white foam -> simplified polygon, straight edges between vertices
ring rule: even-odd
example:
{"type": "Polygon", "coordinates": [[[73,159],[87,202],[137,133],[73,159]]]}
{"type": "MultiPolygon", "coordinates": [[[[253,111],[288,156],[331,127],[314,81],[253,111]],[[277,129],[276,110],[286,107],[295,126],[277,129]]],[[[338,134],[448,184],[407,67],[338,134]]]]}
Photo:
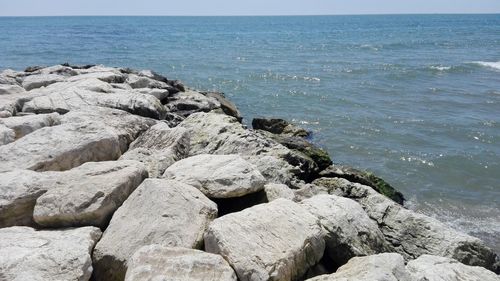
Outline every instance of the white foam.
{"type": "Polygon", "coordinates": [[[500,61],[496,62],[490,62],[478,61],[474,61],[476,62],[472,62],[472,63],[486,67],[496,69],[496,70],[500,70],[500,61]]]}
{"type": "Polygon", "coordinates": [[[430,70],[431,69],[439,71],[446,71],[451,69],[451,66],[430,66],[430,70]]]}

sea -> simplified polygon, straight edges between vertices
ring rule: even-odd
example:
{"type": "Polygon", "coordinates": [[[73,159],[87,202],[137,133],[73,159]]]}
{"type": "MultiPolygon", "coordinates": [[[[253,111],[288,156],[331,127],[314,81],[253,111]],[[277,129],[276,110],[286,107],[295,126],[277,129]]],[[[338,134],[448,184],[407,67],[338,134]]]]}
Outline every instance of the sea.
{"type": "Polygon", "coordinates": [[[0,70],[9,68],[19,70],[31,65],[78,64],[100,64],[141,69],[151,69],[198,89],[220,91],[237,104],[248,125],[254,117],[277,117],[287,119],[312,131],[312,140],[330,153],[334,162],[372,171],[403,192],[408,200],[407,207],[439,219],[452,227],[483,239],[500,253],[500,14],[482,15],[411,15],[224,17],[0,17],[0,70]]]}

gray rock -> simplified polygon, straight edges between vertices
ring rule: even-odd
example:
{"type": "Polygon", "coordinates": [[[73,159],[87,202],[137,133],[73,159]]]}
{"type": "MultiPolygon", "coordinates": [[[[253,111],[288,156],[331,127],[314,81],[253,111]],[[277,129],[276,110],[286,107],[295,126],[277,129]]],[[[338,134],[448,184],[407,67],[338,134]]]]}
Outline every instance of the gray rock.
{"type": "Polygon", "coordinates": [[[334,274],[328,275],[323,275],[311,279],[307,279],[307,281],[416,281],[406,270],[403,257],[401,255],[394,253],[384,253],[381,254],[363,257],[358,257],[352,258],[349,262],[338,269],[334,274]]]}
{"type": "Polygon", "coordinates": [[[171,88],[171,86],[164,82],[159,81],[149,78],[150,77],[141,76],[133,74],[129,74],[126,80],[126,83],[130,85],[133,89],[140,88],[150,88],[167,89],[171,88]]]}
{"type": "Polygon", "coordinates": [[[230,116],[235,117],[241,123],[243,118],[242,118],[241,114],[234,103],[233,103],[226,98],[223,93],[217,92],[201,92],[205,95],[210,98],[214,98],[215,99],[219,102],[221,106],[221,110],[226,114],[230,116]]]}
{"type": "Polygon", "coordinates": [[[116,69],[108,68],[100,70],[94,67],[92,68],[78,71],[79,75],[74,76],[67,79],[67,81],[71,82],[76,81],[88,79],[98,79],[104,82],[111,83],[125,83],[126,77],[116,69]]]}
{"type": "Polygon", "coordinates": [[[453,258],[468,265],[478,265],[492,270],[497,255],[479,239],[454,230],[435,219],[409,210],[380,194],[370,187],[355,183],[339,178],[322,178],[312,182],[316,185],[325,187],[332,193],[354,199],[361,204],[369,216],[378,223],[380,229],[388,242],[392,244],[395,250],[407,259],[414,259],[422,255],[427,254],[453,258]]]}
{"type": "Polygon", "coordinates": [[[228,214],[213,221],[205,235],[205,247],[206,251],[222,255],[226,259],[236,272],[240,281],[257,280],[295,280],[301,276],[321,259],[325,246],[322,230],[318,223],[317,219],[301,206],[286,199],[278,199],[269,203],[255,206],[236,213],[228,214]]]}
{"type": "Polygon", "coordinates": [[[494,273],[481,267],[475,266],[467,266],[453,259],[428,255],[423,255],[418,258],[409,262],[406,267],[410,274],[418,281],[446,281],[450,280],[471,281],[499,281],[500,277],[494,273]]]}
{"type": "Polygon", "coordinates": [[[1,118],[0,120],[0,145],[2,145],[10,143],[14,141],[16,136],[16,135],[15,131],[1,123],[1,118]]]}
{"type": "Polygon", "coordinates": [[[3,117],[8,117],[16,115],[17,112],[21,111],[23,104],[27,101],[39,95],[33,93],[29,93],[21,87],[17,85],[10,85],[0,84],[0,112],[3,117]]]}
{"type": "Polygon", "coordinates": [[[68,171],[45,173],[52,181],[52,185],[43,187],[48,191],[37,199],[33,212],[33,217],[36,223],[42,226],[47,227],[90,226],[105,228],[113,213],[141,183],[147,176],[147,171],[141,163],[134,161],[111,161],[107,162],[90,162],[68,171]]]}
{"type": "Polygon", "coordinates": [[[127,262],[136,251],[143,246],[154,244],[192,248],[201,248],[203,240],[203,234],[208,225],[217,215],[217,206],[194,187],[176,181],[155,179],[147,179],[137,188],[114,214],[109,225],[95,249],[93,254],[96,280],[102,280],[111,281],[124,279],[127,268],[127,262]]]}
{"type": "Polygon", "coordinates": [[[48,86],[57,82],[61,82],[65,80],[65,77],[57,74],[34,74],[36,75],[31,75],[27,76],[23,79],[22,86],[28,91],[34,89],[48,86]]]}
{"type": "Polygon", "coordinates": [[[264,192],[265,190],[267,200],[270,202],[280,198],[292,200],[294,199],[294,194],[293,190],[288,187],[287,185],[283,184],[279,184],[269,183],[271,184],[266,184],[264,187],[264,192]]]}
{"type": "Polygon", "coordinates": [[[88,123],[80,124],[67,124],[51,127],[46,127],[38,130],[12,143],[6,145],[0,146],[0,171],[7,171],[15,169],[26,169],[38,171],[59,170],[67,170],[80,165],[86,162],[113,160],[117,159],[121,156],[119,137],[105,126],[88,123]]]}
{"type": "Polygon", "coordinates": [[[96,242],[101,235],[100,230],[94,227],[88,227],[56,231],[37,231],[28,227],[12,227],[0,229],[0,279],[5,280],[17,281],[74,280],[79,280],[84,281],[89,280],[92,272],[92,267],[91,252],[96,242]]]}
{"type": "Polygon", "coordinates": [[[333,195],[318,195],[309,199],[302,201],[302,205],[312,214],[318,217],[323,228],[326,234],[326,252],[332,260],[338,265],[342,265],[348,262],[352,257],[359,256],[364,256],[391,251],[391,248],[384,238],[376,223],[370,219],[361,206],[354,200],[333,195]]]}
{"type": "Polygon", "coordinates": [[[283,119],[271,118],[254,118],[252,121],[252,127],[257,130],[262,130],[267,131],[274,134],[282,134],[291,136],[304,137],[310,136],[308,132],[304,129],[294,125],[283,119]]]}
{"type": "Polygon", "coordinates": [[[58,125],[60,124],[60,116],[56,112],[51,114],[45,114],[22,116],[17,116],[8,118],[0,119],[0,125],[2,124],[7,127],[11,129],[15,132],[15,139],[18,139],[32,132],[44,127],[48,127],[58,125]]]}
{"type": "Polygon", "coordinates": [[[5,71],[0,72],[0,85],[13,85],[20,86],[19,80],[18,82],[16,79],[16,77],[19,73],[15,71],[10,69],[3,70],[5,71]]]}
{"type": "Polygon", "coordinates": [[[174,247],[165,247],[158,245],[150,245],[140,248],[133,256],[129,264],[125,279],[127,281],[165,280],[172,281],[237,281],[236,275],[233,269],[229,265],[220,255],[216,255],[197,250],[174,247]]]}
{"type": "Polygon", "coordinates": [[[164,123],[158,123],[140,136],[130,145],[129,149],[120,159],[136,160],[145,164],[150,177],[160,177],[168,167],[187,156],[189,152],[190,137],[188,131],[182,127],[170,128],[164,123]]]}
{"type": "Polygon", "coordinates": [[[203,154],[184,159],[175,163],[166,170],[164,174],[164,178],[170,178],[194,186],[209,198],[226,198],[239,197],[262,190],[264,187],[265,179],[257,169],[238,155],[217,155],[203,154]]]}
{"type": "Polygon", "coordinates": [[[207,112],[221,107],[221,104],[214,98],[208,97],[199,92],[192,90],[188,90],[184,92],[180,92],[176,93],[169,97],[166,106],[169,112],[175,113],[185,117],[192,114],[196,112],[207,112]]]}

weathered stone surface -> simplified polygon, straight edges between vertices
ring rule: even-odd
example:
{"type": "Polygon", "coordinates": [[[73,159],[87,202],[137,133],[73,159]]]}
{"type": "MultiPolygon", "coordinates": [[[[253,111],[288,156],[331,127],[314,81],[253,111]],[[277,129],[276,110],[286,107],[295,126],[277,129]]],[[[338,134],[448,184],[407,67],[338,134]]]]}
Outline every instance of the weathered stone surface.
{"type": "Polygon", "coordinates": [[[145,164],[150,177],[160,177],[168,167],[187,156],[189,152],[190,139],[188,131],[182,127],[170,128],[164,123],[158,123],[140,136],[130,145],[129,149],[120,159],[136,160],[145,164]]]}
{"type": "Polygon", "coordinates": [[[124,83],[126,79],[125,75],[121,74],[118,70],[112,68],[98,69],[98,67],[94,67],[78,71],[79,75],[74,76],[67,79],[70,82],[87,79],[98,79],[104,82],[111,83],[124,83]]]}
{"type": "Polygon", "coordinates": [[[7,127],[3,124],[2,124],[0,120],[0,145],[2,145],[10,143],[14,141],[16,136],[15,131],[10,128],[7,127]]]}
{"type": "Polygon", "coordinates": [[[176,93],[169,97],[166,106],[169,112],[172,112],[185,117],[196,112],[208,112],[214,109],[222,107],[220,103],[217,99],[206,96],[199,92],[192,90],[188,90],[184,92],[180,92],[176,93]]]}
{"type": "Polygon", "coordinates": [[[46,192],[37,199],[33,214],[34,221],[43,227],[89,226],[96,226],[104,228],[110,219],[113,213],[128,197],[147,176],[147,171],[141,163],[134,161],[110,161],[106,162],[90,162],[68,171],[46,173],[52,180],[52,186],[45,186],[46,192]]]}
{"type": "Polygon", "coordinates": [[[305,273],[307,269],[317,263],[322,257],[325,245],[322,231],[317,219],[301,206],[286,199],[279,199],[268,203],[255,206],[236,213],[229,214],[213,221],[205,235],[205,249],[209,252],[220,254],[226,259],[236,272],[240,281],[256,280],[295,280],[305,273]]]}
{"type": "Polygon", "coordinates": [[[265,179],[257,169],[238,155],[217,155],[203,154],[184,159],[175,163],[165,171],[164,177],[173,179],[193,186],[197,188],[208,197],[213,198],[224,198],[239,197],[262,190],[264,187],[265,179]]]}
{"type": "Polygon", "coordinates": [[[20,86],[19,80],[18,82],[16,78],[16,77],[18,73],[16,71],[9,69],[7,69],[1,72],[0,73],[0,85],[13,85],[20,86]]]}
{"type": "Polygon", "coordinates": [[[357,257],[353,258],[346,264],[338,269],[335,274],[325,275],[306,280],[309,281],[418,281],[413,279],[406,270],[403,257],[401,255],[393,253],[384,253],[381,254],[363,257],[357,257]]]}
{"type": "Polygon", "coordinates": [[[475,266],[467,266],[453,259],[442,257],[427,255],[423,255],[418,258],[409,262],[406,267],[410,274],[418,281],[444,281],[449,280],[472,281],[499,281],[500,277],[494,273],[481,267],[475,266]]]}
{"type": "Polygon", "coordinates": [[[51,127],[46,127],[38,130],[12,143],[6,145],[0,146],[0,171],[7,171],[15,169],[26,169],[38,171],[59,170],[67,170],[80,165],[86,162],[97,161],[115,160],[121,155],[119,139],[117,135],[103,126],[90,123],[84,123],[80,124],[67,124],[51,127]]]}
{"type": "Polygon", "coordinates": [[[19,225],[33,225],[33,209],[37,198],[43,194],[52,183],[46,174],[36,172],[28,170],[12,170],[14,171],[0,173],[0,228],[5,227],[19,225]]]}
{"type": "Polygon", "coordinates": [[[94,227],[88,227],[56,231],[37,231],[28,227],[12,227],[0,229],[0,279],[5,280],[18,281],[73,280],[80,280],[84,281],[89,280],[92,272],[92,267],[91,252],[96,242],[99,238],[101,234],[100,230],[94,227]]]}
{"type": "Polygon", "coordinates": [[[497,255],[479,239],[454,230],[435,219],[409,210],[380,194],[370,187],[355,183],[339,178],[322,178],[312,182],[316,185],[325,187],[332,193],[354,199],[361,204],[369,216],[377,222],[387,241],[391,243],[395,250],[407,259],[414,259],[424,254],[448,257],[453,258],[465,264],[482,266],[492,270],[497,255]]]}
{"type": "Polygon", "coordinates": [[[149,245],[141,248],[134,254],[129,264],[125,280],[130,281],[162,280],[175,281],[237,281],[236,275],[234,271],[224,259],[219,255],[212,254],[197,250],[175,247],[165,247],[158,245],[149,245]]]}
{"type": "Polygon", "coordinates": [[[57,82],[61,82],[65,80],[65,77],[57,74],[36,74],[27,76],[23,79],[22,86],[28,91],[34,89],[48,86],[57,82]]]}
{"type": "Polygon", "coordinates": [[[167,89],[171,88],[171,86],[164,82],[159,81],[149,78],[150,77],[141,76],[133,74],[129,74],[126,80],[126,83],[130,85],[133,89],[140,88],[150,88],[167,89]]]}
{"type": "Polygon", "coordinates": [[[264,187],[264,192],[265,190],[267,200],[270,202],[275,200],[281,198],[292,200],[294,199],[294,194],[293,190],[288,187],[287,185],[270,183],[271,184],[266,184],[264,187]]]}
{"type": "Polygon", "coordinates": [[[191,248],[200,248],[203,241],[203,234],[208,225],[217,215],[217,206],[194,187],[176,181],[155,179],[147,179],[137,188],[114,214],[108,227],[95,249],[93,254],[96,280],[104,280],[108,281],[123,280],[127,269],[127,263],[133,253],[143,246],[153,244],[191,248]]]}
{"type": "Polygon", "coordinates": [[[402,193],[398,191],[385,181],[372,173],[355,169],[351,167],[339,165],[331,165],[331,166],[319,173],[321,177],[343,178],[349,181],[366,185],[371,187],[380,193],[388,197],[398,203],[402,205],[405,199],[402,193]]]}
{"type": "Polygon", "coordinates": [[[226,114],[230,116],[235,117],[241,123],[243,118],[242,118],[241,114],[234,103],[233,103],[226,98],[223,93],[217,92],[203,92],[201,93],[207,96],[207,97],[216,99],[220,104],[221,106],[221,110],[226,114]]]}
{"type": "Polygon", "coordinates": [[[21,111],[22,107],[24,103],[32,98],[37,96],[36,94],[30,93],[26,91],[21,87],[17,85],[10,85],[0,84],[0,112],[3,118],[13,116],[19,111],[21,111]]]}
{"type": "Polygon", "coordinates": [[[310,136],[306,130],[292,124],[287,121],[282,119],[270,118],[254,118],[252,121],[252,127],[257,130],[262,130],[267,131],[274,134],[282,134],[291,136],[304,137],[310,136]]]}
{"type": "Polygon", "coordinates": [[[15,116],[13,117],[0,119],[0,125],[4,124],[3,125],[11,129],[15,132],[15,139],[18,139],[32,132],[44,127],[48,127],[58,125],[60,124],[60,116],[56,113],[51,114],[28,115],[26,116],[15,116]]]}
{"type": "Polygon", "coordinates": [[[369,218],[359,203],[353,200],[333,195],[318,195],[309,199],[302,201],[302,205],[312,214],[319,218],[320,222],[326,233],[326,252],[337,265],[342,265],[348,262],[352,257],[359,256],[364,256],[391,251],[391,248],[384,238],[376,223],[369,218]]]}

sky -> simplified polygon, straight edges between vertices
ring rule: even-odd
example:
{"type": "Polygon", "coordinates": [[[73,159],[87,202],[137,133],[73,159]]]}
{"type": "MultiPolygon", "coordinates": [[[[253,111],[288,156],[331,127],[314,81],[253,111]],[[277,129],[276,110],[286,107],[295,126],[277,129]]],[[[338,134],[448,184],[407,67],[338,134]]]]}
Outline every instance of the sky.
{"type": "Polygon", "coordinates": [[[500,13],[500,0],[284,0],[174,0],[56,0],[0,0],[0,16],[40,16],[75,15],[196,15],[200,16],[215,15],[324,15],[347,14],[398,14],[433,13],[500,13]]]}

